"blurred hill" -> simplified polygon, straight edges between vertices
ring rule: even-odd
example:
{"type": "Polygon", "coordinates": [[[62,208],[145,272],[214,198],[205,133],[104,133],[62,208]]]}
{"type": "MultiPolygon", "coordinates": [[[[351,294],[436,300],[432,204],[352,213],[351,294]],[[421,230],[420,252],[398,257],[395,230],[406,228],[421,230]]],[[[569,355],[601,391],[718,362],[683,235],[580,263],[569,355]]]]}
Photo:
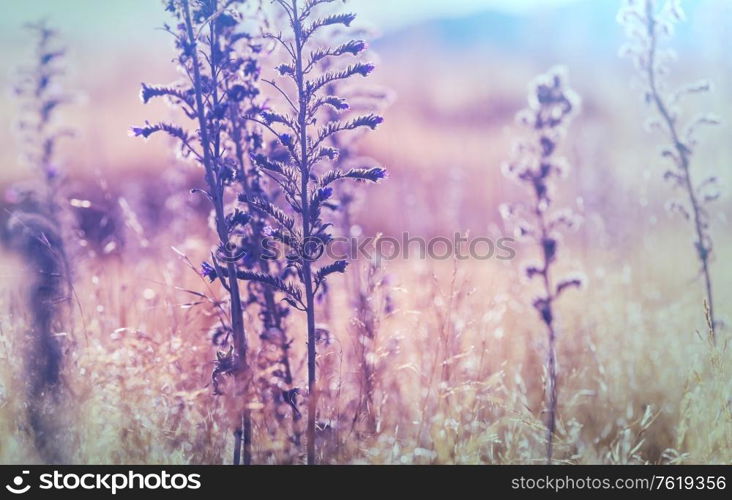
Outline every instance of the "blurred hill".
{"type": "MultiPolygon", "coordinates": [[[[439,201],[447,183],[452,198],[462,200],[454,212],[461,228],[479,227],[498,215],[492,201],[503,199],[507,186],[500,169],[516,140],[515,113],[525,105],[526,88],[536,75],[557,64],[567,65],[573,87],[583,98],[582,112],[576,126],[572,164],[588,166],[578,170],[576,193],[602,190],[585,202],[589,210],[601,206],[620,216],[646,184],[662,191],[643,194],[662,205],[666,191],[655,182],[659,175],[655,139],[642,131],[648,113],[633,82],[636,77],[630,62],[617,56],[625,37],[616,19],[621,0],[585,0],[562,7],[544,8],[520,14],[488,10],[471,15],[437,18],[390,31],[373,43],[377,70],[368,82],[392,89],[397,98],[384,112],[385,124],[361,142],[361,152],[388,166],[392,182],[383,184],[373,195],[394,214],[403,214],[405,204],[427,214],[439,201]],[[411,189],[416,178],[423,189],[411,189]],[[645,172],[642,184],[637,178],[640,171],[645,172]]],[[[128,137],[129,127],[142,121],[175,119],[163,102],[146,106],[138,99],[140,82],[161,83],[179,78],[169,61],[173,53],[168,35],[156,29],[165,17],[142,14],[134,38],[128,24],[113,25],[94,43],[81,43],[75,23],[59,23],[63,32],[69,33],[68,88],[82,97],[61,114],[78,135],[62,144],[62,157],[73,180],[96,187],[102,178],[121,192],[123,186],[156,186],[154,175],[176,163],[167,142],[158,138],[145,142],[128,137]]],[[[687,22],[680,24],[671,45],[681,53],[670,74],[675,85],[708,78],[715,83],[715,93],[695,97],[689,109],[731,116],[732,62],[727,51],[732,42],[732,0],[686,0],[687,22]]],[[[18,109],[9,92],[0,94],[0,113],[7,125],[0,133],[0,194],[13,181],[29,177],[27,170],[18,161],[18,144],[10,129],[18,109]]],[[[728,126],[708,131],[701,165],[718,166],[732,156],[728,126]]],[[[0,74],[0,84],[8,89],[13,79],[13,69],[27,54],[23,32],[0,34],[7,43],[8,69],[0,74]]],[[[426,232],[420,222],[401,220],[401,215],[375,221],[371,232],[410,227],[426,232]]],[[[454,221],[446,220],[432,226],[455,227],[454,221]]]]}
{"type": "MultiPolygon", "coordinates": [[[[510,51],[513,56],[560,56],[566,59],[574,59],[615,56],[624,39],[623,29],[616,21],[621,0],[593,0],[575,3],[557,8],[546,8],[523,14],[517,14],[491,10],[468,16],[436,19],[416,24],[387,34],[374,44],[379,49],[385,51],[414,46],[421,43],[442,47],[447,51],[485,49],[496,51],[510,51]]],[[[680,24],[674,37],[674,46],[681,51],[698,51],[710,58],[723,47],[732,44],[732,31],[700,28],[704,26],[729,26],[732,22],[732,2],[716,1],[685,2],[687,15],[693,22],[680,24]],[[720,44],[720,34],[726,43],[720,44]]]]}

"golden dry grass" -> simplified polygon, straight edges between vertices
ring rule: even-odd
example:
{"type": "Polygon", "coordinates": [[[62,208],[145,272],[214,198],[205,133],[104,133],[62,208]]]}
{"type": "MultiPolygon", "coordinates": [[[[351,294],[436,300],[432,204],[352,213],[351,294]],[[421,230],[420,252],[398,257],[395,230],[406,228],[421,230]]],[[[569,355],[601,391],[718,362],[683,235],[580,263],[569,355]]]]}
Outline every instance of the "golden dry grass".
{"type": "MultiPolygon", "coordinates": [[[[559,270],[581,270],[589,279],[584,290],[570,292],[558,302],[559,419],[554,458],[561,463],[732,463],[732,366],[729,326],[723,327],[717,348],[707,343],[702,296],[690,230],[681,219],[666,216],[663,206],[670,197],[655,137],[642,130],[647,111],[627,80],[631,70],[612,59],[586,66],[568,61],[573,85],[583,97],[583,110],[566,138],[571,178],[557,194],[558,202],[582,213],[584,224],[561,245],[559,270]]],[[[66,354],[62,400],[57,416],[65,431],[57,437],[70,461],[81,463],[230,463],[233,454],[232,417],[236,409],[228,382],[223,397],[215,397],[210,383],[216,352],[208,334],[217,321],[217,300],[226,298],[221,289],[207,284],[170,248],[174,246],[196,263],[208,257],[212,239],[205,227],[206,212],[185,196],[200,172],[176,164],[186,175],[169,176],[170,144],[165,141],[132,142],[123,131],[149,114],[134,97],[140,78],[171,79],[158,57],[121,53],[87,90],[92,103],[70,122],[84,133],[59,151],[70,160],[71,195],[116,207],[122,195],[139,218],[149,244],[143,245],[134,231],[106,257],[91,256],[73,240],[74,274],[73,322],[60,338],[66,354]],[[212,302],[186,291],[206,294],[212,302]]],[[[319,310],[318,323],[330,332],[330,341],[319,344],[319,420],[328,426],[319,434],[318,459],[322,463],[414,464],[525,464],[545,462],[543,407],[545,330],[531,305],[534,292],[521,275],[521,264],[532,256],[522,246],[515,261],[387,261],[382,271],[390,281],[371,298],[379,313],[378,330],[367,357],[375,374],[372,432],[359,406],[364,390],[360,318],[353,304],[354,273],[363,272],[367,262],[354,263],[345,277],[334,277],[329,301],[319,310]],[[395,310],[383,312],[384,293],[389,293],[395,310]]],[[[435,54],[409,47],[402,53],[386,53],[375,77],[399,95],[380,130],[366,137],[360,148],[386,165],[391,179],[366,191],[357,222],[366,234],[445,236],[469,230],[475,235],[501,234],[498,204],[521,196],[499,173],[514,141],[513,114],[523,106],[526,81],[550,64],[521,60],[509,53],[435,54]]],[[[28,325],[23,258],[3,251],[0,266],[0,463],[40,463],[27,423],[23,361],[28,325]]],[[[253,401],[255,463],[302,463],[304,450],[288,441],[294,422],[278,424],[266,399],[253,401]]],[[[718,314],[723,319],[732,319],[730,197],[716,204],[712,222],[716,259],[713,265],[718,314]]],[[[723,172],[732,155],[732,145],[722,128],[708,131],[697,157],[699,173],[723,172]]],[[[729,72],[710,64],[701,68],[688,64],[685,73],[712,76],[719,91],[695,102],[695,109],[729,109],[729,72]]],[[[304,318],[294,313],[288,323],[296,387],[306,387],[304,318]]],[[[247,310],[247,329],[256,361],[271,354],[259,337],[256,311],[247,310]]],[[[12,160],[9,138],[3,145],[0,180],[10,182],[27,176],[12,160]]],[[[157,116],[168,120],[170,112],[162,105],[157,116]]]]}
{"type": "MultiPolygon", "coordinates": [[[[320,461],[327,463],[536,463],[544,461],[543,394],[543,330],[530,304],[520,299],[529,295],[515,263],[410,260],[384,263],[390,282],[378,295],[388,292],[397,308],[381,317],[371,357],[376,374],[373,414],[378,427],[373,434],[353,419],[362,388],[355,311],[348,304],[349,279],[338,280],[320,322],[332,335],[319,346],[321,396],[319,418],[331,424],[319,436],[320,461]]],[[[61,439],[73,463],[228,463],[231,456],[230,397],[214,397],[209,383],[215,352],[206,334],[216,322],[216,306],[182,290],[191,290],[222,298],[221,292],[205,284],[164,241],[167,235],[157,236],[158,250],[85,261],[77,270],[74,329],[61,337],[68,357],[64,373],[64,397],[58,417],[66,426],[61,439]]],[[[586,289],[563,298],[560,311],[560,416],[556,458],[563,463],[729,463],[732,459],[730,349],[712,347],[706,342],[702,306],[694,287],[675,293],[688,277],[642,265],[650,256],[640,253],[639,260],[601,269],[592,263],[611,261],[601,253],[576,256],[572,264],[595,270],[586,289]]],[[[38,462],[24,419],[22,344],[23,336],[22,264],[5,255],[0,381],[0,463],[38,462]]],[[[285,440],[292,422],[272,426],[267,405],[255,405],[254,460],[265,463],[299,462],[298,450],[285,440]]],[[[297,314],[290,319],[296,387],[305,385],[303,320],[297,314]]],[[[189,237],[179,248],[194,260],[205,255],[206,245],[201,237],[189,237]]],[[[248,325],[251,339],[257,324],[250,311],[248,325]]],[[[719,287],[720,297],[729,297],[730,289],[719,287]]]]}

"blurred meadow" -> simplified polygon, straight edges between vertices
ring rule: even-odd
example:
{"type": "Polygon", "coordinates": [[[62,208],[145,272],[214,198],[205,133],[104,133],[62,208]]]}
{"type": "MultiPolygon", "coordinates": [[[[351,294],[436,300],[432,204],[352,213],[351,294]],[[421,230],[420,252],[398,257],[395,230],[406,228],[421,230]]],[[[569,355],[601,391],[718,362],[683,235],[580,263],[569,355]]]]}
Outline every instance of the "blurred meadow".
{"type": "MultiPolygon", "coordinates": [[[[615,0],[418,2],[414,0],[349,0],[344,8],[359,15],[353,27],[370,31],[369,58],[377,64],[368,84],[389,91],[383,125],[357,139],[355,153],[373,158],[388,170],[388,179],[360,190],[347,230],[352,234],[433,238],[461,233],[494,238],[514,236],[499,212],[502,204],[520,201],[525,192],[502,172],[525,133],[517,121],[534,77],[559,64],[582,103],[562,139],[561,150],[571,169],[554,194],[556,206],[570,208],[582,218],[578,229],[563,234],[556,270],[584,275],[583,288],[569,291],[556,301],[558,402],[553,461],[561,464],[732,463],[732,353],[729,347],[732,294],[732,220],[728,182],[732,160],[732,62],[727,49],[732,42],[732,4],[726,0],[681,1],[686,17],[665,45],[677,52],[668,77],[670,88],[708,78],[713,90],[684,101],[684,119],[708,110],[721,118],[721,125],[702,130],[692,156],[696,179],[717,175],[722,197],[709,206],[717,341],[712,344],[705,315],[705,296],[690,223],[668,210],[668,201],[681,195],[665,182],[664,135],[648,129],[653,112],[632,62],[618,55],[627,38],[616,18],[622,2],[615,0]]],[[[218,348],[211,340],[229,296],[218,282],[211,283],[197,271],[214,246],[206,200],[189,192],[203,182],[200,167],[177,157],[167,137],[130,138],[130,126],[177,116],[165,103],[141,103],[140,82],[165,83],[179,79],[171,35],[157,28],[170,21],[160,1],[132,0],[109,2],[32,0],[9,8],[0,21],[0,39],[5,61],[0,77],[0,114],[5,125],[0,135],[0,226],[11,225],[19,186],[33,185],[35,174],[19,158],[22,145],[14,126],[22,112],[11,90],[34,44],[23,24],[44,18],[58,30],[66,53],[63,86],[72,98],[55,118],[74,132],[55,151],[65,175],[60,211],[72,234],[65,242],[72,285],[62,323],[53,334],[64,358],[53,417],[41,437],[29,419],[28,382],[38,347],[32,340],[34,313],[27,296],[38,263],[13,246],[11,231],[4,228],[0,259],[0,462],[230,464],[235,441],[229,423],[236,401],[214,394],[211,382],[218,348]],[[53,454],[38,441],[53,440],[53,454]]],[[[546,332],[533,303],[538,290],[522,267],[539,253],[517,240],[514,260],[404,259],[352,262],[345,275],[334,275],[317,315],[319,380],[317,462],[329,464],[530,464],[546,462],[546,332]]],[[[252,462],[263,464],[304,463],[304,445],[292,437],[300,423],[290,412],[271,419],[272,406],[263,389],[252,397],[252,462]]],[[[305,315],[295,312],[286,317],[293,385],[304,396],[307,380],[305,315]]],[[[267,380],[274,349],[259,325],[257,310],[244,308],[255,380],[267,380]]],[[[274,78],[274,66],[264,62],[262,78],[274,78]]]]}

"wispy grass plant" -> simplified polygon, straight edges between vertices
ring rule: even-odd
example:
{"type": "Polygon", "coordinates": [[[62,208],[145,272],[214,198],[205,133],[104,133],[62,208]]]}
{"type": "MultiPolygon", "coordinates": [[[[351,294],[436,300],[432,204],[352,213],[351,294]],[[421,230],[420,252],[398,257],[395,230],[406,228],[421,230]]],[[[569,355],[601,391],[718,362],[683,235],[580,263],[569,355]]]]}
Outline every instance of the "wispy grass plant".
{"type": "Polygon", "coordinates": [[[662,151],[662,156],[672,165],[664,174],[664,179],[684,194],[683,198],[670,201],[669,208],[691,223],[693,230],[693,240],[704,286],[705,301],[708,306],[711,319],[711,336],[716,342],[718,322],[716,315],[711,265],[714,254],[710,226],[711,220],[707,205],[720,197],[717,176],[708,176],[701,181],[697,181],[698,171],[697,162],[694,158],[698,143],[697,134],[700,127],[719,124],[718,118],[711,114],[702,114],[686,121],[682,117],[681,103],[690,96],[707,92],[712,88],[708,81],[701,81],[684,86],[676,90],[670,90],[667,78],[670,64],[676,56],[672,50],[662,48],[662,43],[672,35],[676,24],[685,19],[680,0],[628,0],[620,12],[619,19],[626,29],[629,39],[622,52],[632,59],[642,79],[645,102],[654,109],[656,116],[648,123],[652,129],[661,131],[669,141],[662,151]]]}
{"type": "Polygon", "coordinates": [[[533,301],[533,305],[545,327],[547,334],[546,375],[545,387],[546,397],[546,454],[548,463],[552,463],[554,438],[558,409],[558,383],[557,340],[558,334],[556,302],[567,290],[581,286],[582,282],[578,277],[556,277],[553,271],[558,259],[562,230],[576,226],[577,219],[568,209],[560,210],[555,209],[556,180],[566,175],[568,164],[558,153],[571,118],[576,114],[579,104],[579,97],[568,87],[563,69],[556,67],[533,82],[529,95],[529,106],[518,115],[518,120],[528,131],[527,139],[519,145],[514,159],[505,165],[505,174],[526,188],[530,197],[527,203],[501,206],[502,214],[507,221],[514,225],[518,236],[536,245],[540,255],[539,262],[527,266],[524,271],[528,279],[540,281],[541,294],[533,301]]]}

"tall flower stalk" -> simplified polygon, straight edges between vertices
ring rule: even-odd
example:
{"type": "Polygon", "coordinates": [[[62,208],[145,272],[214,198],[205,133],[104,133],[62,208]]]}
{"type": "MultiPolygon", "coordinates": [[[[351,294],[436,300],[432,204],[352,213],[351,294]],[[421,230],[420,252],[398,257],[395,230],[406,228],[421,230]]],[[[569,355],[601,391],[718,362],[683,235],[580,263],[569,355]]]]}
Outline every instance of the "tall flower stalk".
{"type": "Polygon", "coordinates": [[[61,277],[68,289],[65,294],[70,296],[71,282],[71,268],[65,243],[69,223],[65,204],[62,200],[65,176],[58,154],[60,140],[74,136],[72,130],[58,124],[57,111],[72,100],[59,83],[65,72],[64,61],[66,50],[59,42],[58,32],[43,21],[26,26],[35,38],[33,66],[21,68],[19,80],[13,90],[20,104],[20,118],[17,123],[23,160],[34,172],[38,180],[31,189],[22,192],[17,204],[24,210],[41,215],[52,223],[58,236],[57,244],[49,247],[61,265],[61,277]]]}
{"type": "Polygon", "coordinates": [[[281,79],[266,81],[284,100],[282,109],[269,108],[250,118],[271,133],[288,154],[275,157],[259,154],[255,159],[256,165],[281,187],[286,205],[281,207],[257,197],[241,196],[241,201],[269,216],[274,225],[271,236],[289,249],[289,265],[295,272],[296,282],[286,282],[279,277],[261,273],[242,273],[245,279],[262,282],[284,293],[286,301],[293,307],[305,313],[307,320],[308,413],[307,434],[307,463],[314,464],[316,460],[315,444],[318,394],[316,380],[316,296],[330,274],[344,272],[347,266],[346,260],[331,262],[315,270],[314,265],[321,259],[324,246],[331,240],[330,225],[321,218],[321,211],[333,193],[332,183],[345,179],[377,182],[385,176],[385,171],[378,167],[345,170],[334,168],[332,162],[337,158],[338,150],[330,145],[330,139],[336,134],[365,127],[375,129],[382,121],[381,117],[371,114],[343,120],[328,118],[326,107],[345,112],[349,106],[345,99],[327,92],[328,84],[358,76],[367,77],[375,67],[371,64],[356,62],[341,69],[322,70],[322,60],[359,56],[366,48],[366,42],[353,40],[334,46],[327,44],[327,29],[336,26],[350,26],[356,16],[350,13],[320,14],[318,10],[335,0],[275,0],[288,24],[287,34],[273,33],[268,35],[281,49],[286,61],[276,68],[281,79]]]}
{"type": "Polygon", "coordinates": [[[502,205],[502,216],[514,225],[518,236],[537,245],[541,261],[526,266],[525,272],[528,279],[540,281],[541,294],[534,300],[533,305],[545,326],[547,335],[546,376],[545,390],[546,396],[546,448],[547,462],[552,463],[554,437],[558,412],[557,357],[556,347],[557,339],[556,302],[566,290],[581,286],[581,280],[575,277],[555,278],[553,268],[557,261],[562,229],[571,228],[576,224],[576,217],[568,210],[554,210],[554,180],[566,174],[567,168],[566,162],[558,154],[558,149],[571,118],[577,110],[579,98],[567,87],[562,69],[554,69],[536,79],[529,93],[529,107],[518,115],[519,123],[529,130],[528,140],[519,144],[515,158],[505,166],[505,174],[527,188],[532,197],[529,204],[502,205]]]}
{"type": "MultiPolygon", "coordinates": [[[[288,410],[292,417],[291,441],[298,446],[300,439],[296,424],[302,418],[296,402],[299,390],[295,387],[290,357],[291,341],[288,337],[286,319],[290,312],[288,304],[277,300],[274,289],[257,281],[249,281],[247,304],[257,306],[261,325],[260,337],[264,350],[276,350],[274,366],[261,366],[263,375],[261,382],[263,393],[269,393],[277,409],[276,416],[282,422],[288,410]]],[[[252,87],[244,93],[248,96],[236,106],[231,106],[228,118],[229,132],[233,142],[236,174],[243,196],[269,203],[277,198],[280,193],[272,189],[266,177],[251,161],[266,150],[260,128],[247,117],[261,112],[260,95],[257,87],[252,87]]],[[[241,247],[244,257],[237,262],[239,270],[260,272],[269,275],[286,276],[288,271],[279,259],[266,258],[266,247],[262,244],[266,239],[270,228],[266,215],[257,210],[250,210],[248,214],[249,224],[240,228],[241,247]]],[[[260,67],[256,58],[251,58],[247,65],[247,71],[253,81],[259,83],[260,67]]],[[[271,155],[279,154],[276,146],[267,153],[271,155]]]]}
{"type": "Polygon", "coordinates": [[[694,180],[695,171],[692,167],[692,158],[697,145],[695,134],[700,126],[718,124],[717,118],[711,115],[699,115],[686,125],[682,124],[678,104],[686,96],[710,91],[710,84],[704,81],[685,86],[674,92],[669,91],[664,78],[668,71],[667,66],[673,56],[673,52],[660,49],[660,44],[673,33],[674,25],[683,20],[684,15],[678,0],[669,1],[651,0],[628,0],[619,15],[619,20],[625,26],[630,40],[623,50],[634,62],[641,75],[644,87],[645,101],[655,109],[659,119],[651,123],[654,127],[663,131],[671,143],[664,149],[662,155],[671,162],[672,167],[664,173],[664,178],[685,194],[686,200],[674,200],[669,205],[670,209],[680,214],[693,225],[694,245],[704,283],[705,298],[712,324],[711,333],[712,340],[716,343],[718,321],[715,316],[711,262],[713,254],[713,244],[710,232],[710,217],[706,206],[718,198],[717,177],[711,176],[698,183],[694,180]]]}
{"type": "Polygon", "coordinates": [[[37,179],[28,190],[19,186],[14,190],[18,196],[7,229],[10,244],[28,264],[28,284],[27,305],[31,322],[26,344],[25,362],[28,422],[37,449],[43,461],[50,463],[61,463],[70,459],[63,443],[68,431],[63,429],[62,414],[64,352],[57,332],[66,330],[71,322],[70,309],[64,309],[71,304],[72,280],[65,238],[67,225],[62,197],[63,176],[57,149],[61,138],[72,135],[70,130],[59,125],[56,115],[58,111],[69,99],[58,84],[65,70],[63,60],[66,50],[59,45],[57,32],[43,21],[27,26],[35,39],[32,65],[21,68],[19,79],[13,90],[20,106],[20,118],[17,125],[23,160],[32,170],[37,179]]]}
{"type": "Polygon", "coordinates": [[[226,290],[230,300],[230,323],[226,330],[232,347],[227,351],[219,352],[213,377],[215,392],[220,393],[217,381],[220,375],[234,376],[236,396],[244,398],[235,425],[234,463],[251,464],[252,424],[250,403],[253,396],[248,355],[248,343],[244,326],[242,296],[239,286],[239,261],[247,254],[242,248],[242,230],[250,221],[249,215],[230,205],[240,169],[237,165],[237,154],[242,155],[238,148],[247,147],[232,132],[229,116],[239,114],[242,101],[258,93],[251,65],[252,58],[260,49],[248,34],[241,31],[243,15],[241,9],[247,0],[166,0],[166,9],[179,21],[175,27],[166,26],[167,31],[174,36],[178,53],[177,62],[185,77],[182,83],[166,86],[143,85],[141,95],[144,102],[163,97],[193,120],[197,127],[192,133],[179,126],[163,122],[132,128],[132,135],[147,138],[162,131],[178,141],[183,157],[191,157],[202,166],[206,188],[200,192],[211,202],[213,209],[213,225],[218,240],[216,250],[212,255],[213,264],[204,263],[202,273],[212,280],[218,279],[226,290]]]}
{"type": "Polygon", "coordinates": [[[69,101],[69,97],[60,89],[58,82],[64,71],[62,63],[66,50],[58,44],[58,33],[44,22],[27,25],[35,37],[34,66],[21,69],[19,82],[13,89],[21,104],[21,118],[18,123],[24,159],[41,179],[41,188],[36,190],[38,196],[37,203],[43,206],[48,216],[58,222],[57,217],[59,206],[58,194],[63,178],[61,166],[56,155],[58,144],[61,139],[72,135],[70,129],[56,126],[55,117],[60,107],[69,101]]]}

